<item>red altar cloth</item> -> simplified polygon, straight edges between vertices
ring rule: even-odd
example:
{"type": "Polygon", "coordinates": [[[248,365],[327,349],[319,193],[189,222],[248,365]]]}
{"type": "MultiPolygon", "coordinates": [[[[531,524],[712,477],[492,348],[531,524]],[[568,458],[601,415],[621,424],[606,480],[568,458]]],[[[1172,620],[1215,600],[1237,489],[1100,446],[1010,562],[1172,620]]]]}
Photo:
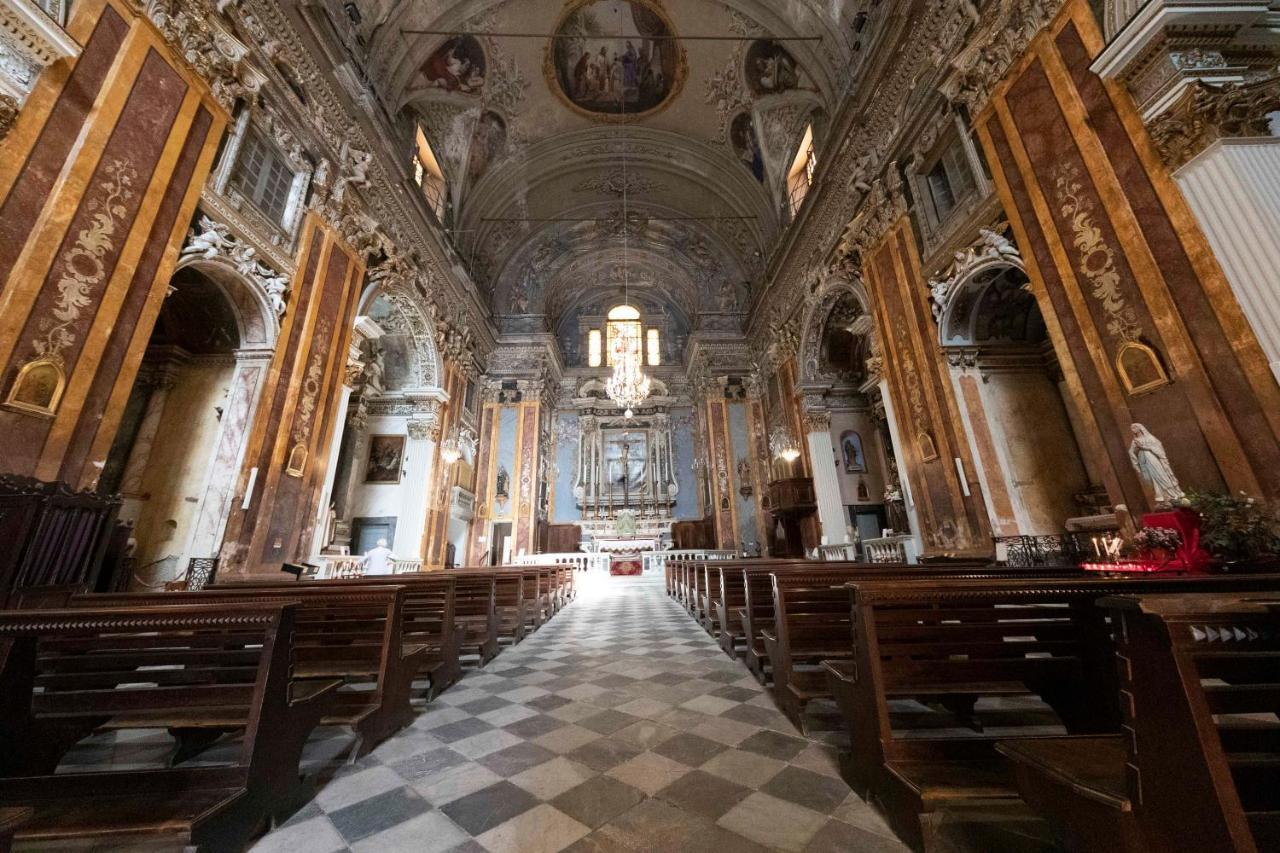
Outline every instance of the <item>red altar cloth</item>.
{"type": "Polygon", "coordinates": [[[638,576],[642,574],[643,570],[642,559],[637,555],[615,555],[611,557],[610,572],[611,576],[638,576]]]}
{"type": "Polygon", "coordinates": [[[1200,519],[1198,513],[1188,508],[1178,508],[1169,510],[1143,514],[1143,527],[1159,527],[1175,529],[1180,534],[1182,541],[1169,567],[1173,571],[1206,572],[1213,558],[1200,546],[1200,519]]]}

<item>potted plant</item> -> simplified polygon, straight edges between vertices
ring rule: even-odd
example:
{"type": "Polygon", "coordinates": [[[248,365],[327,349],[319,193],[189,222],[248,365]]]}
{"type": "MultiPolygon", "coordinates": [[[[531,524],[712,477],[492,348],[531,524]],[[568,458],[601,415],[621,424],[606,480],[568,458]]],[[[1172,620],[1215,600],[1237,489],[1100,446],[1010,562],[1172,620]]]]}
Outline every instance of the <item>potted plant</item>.
{"type": "Polygon", "coordinates": [[[1188,492],[1186,504],[1200,515],[1200,545],[1220,561],[1225,571],[1260,571],[1280,569],[1280,507],[1276,503],[1241,495],[1188,492]]]}

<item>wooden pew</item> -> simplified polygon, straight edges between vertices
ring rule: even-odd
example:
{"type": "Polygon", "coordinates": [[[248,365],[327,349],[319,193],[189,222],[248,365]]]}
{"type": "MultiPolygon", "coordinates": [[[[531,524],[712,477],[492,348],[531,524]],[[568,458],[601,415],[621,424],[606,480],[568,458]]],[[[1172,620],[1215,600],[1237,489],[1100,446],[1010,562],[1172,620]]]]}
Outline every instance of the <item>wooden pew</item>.
{"type": "Polygon", "coordinates": [[[1169,577],[1145,575],[1124,577],[886,580],[852,582],[853,658],[825,663],[830,688],[849,726],[852,749],[841,767],[846,780],[858,793],[875,797],[898,836],[916,849],[929,849],[940,809],[975,802],[1014,801],[1017,795],[1008,763],[997,754],[995,744],[1000,738],[1116,732],[1121,724],[1108,623],[1095,601],[1102,596],[1128,592],[1263,591],[1280,588],[1280,575],[1169,577]],[[977,711],[978,700],[1015,698],[1025,711],[977,711]],[[905,712],[901,700],[917,700],[919,711],[905,712]],[[988,721],[1001,727],[996,735],[985,732],[988,721]]]}
{"type": "Polygon", "coordinates": [[[455,578],[456,588],[455,616],[460,640],[460,659],[483,667],[499,653],[498,626],[495,598],[496,580],[492,573],[451,569],[448,573],[455,578]]]}
{"type": "MultiPolygon", "coordinates": [[[[92,594],[75,597],[71,604],[78,607],[161,607],[218,603],[233,607],[256,601],[298,601],[294,636],[292,674],[295,681],[338,679],[342,684],[320,724],[348,726],[357,737],[350,760],[365,755],[384,740],[411,723],[415,715],[411,703],[413,681],[430,650],[426,645],[404,640],[405,586],[314,582],[279,585],[253,585],[227,586],[195,592],[92,594]]],[[[213,741],[228,728],[225,717],[203,725],[194,723],[177,758],[184,759],[213,741]]],[[[113,727],[145,727],[146,721],[124,717],[111,721],[113,727]]]]}
{"type": "Polygon", "coordinates": [[[462,638],[458,624],[456,578],[439,571],[382,576],[365,576],[357,578],[299,581],[248,578],[209,584],[208,590],[242,590],[252,587],[267,587],[280,590],[299,590],[345,588],[365,586],[403,587],[405,591],[403,616],[401,621],[403,642],[407,646],[424,646],[428,651],[421,657],[417,677],[429,679],[425,699],[431,701],[459,679],[462,673],[460,658],[462,638]]]}
{"type": "MultiPolygon", "coordinates": [[[[767,572],[793,566],[807,566],[816,568],[820,565],[815,561],[760,558],[744,558],[732,560],[715,561],[714,569],[718,575],[718,590],[712,605],[715,612],[718,642],[728,655],[735,657],[741,651],[746,654],[745,644],[748,634],[744,626],[744,610],[747,605],[744,569],[767,572]]],[[[767,600],[771,609],[771,596],[764,596],[759,599],[762,605],[767,600]]]]}
{"type": "Polygon", "coordinates": [[[520,643],[526,635],[529,619],[527,612],[528,605],[524,596],[526,586],[523,573],[519,567],[466,567],[450,571],[492,578],[494,582],[494,634],[500,647],[520,643]]]}
{"type": "Polygon", "coordinates": [[[291,682],[289,673],[298,605],[280,602],[257,604],[238,602],[215,606],[124,609],[27,610],[0,614],[0,808],[31,808],[30,819],[16,828],[15,839],[50,845],[84,838],[124,843],[155,837],[173,837],[199,853],[240,850],[296,797],[301,746],[335,697],[337,681],[291,682]],[[105,722],[124,715],[147,719],[154,728],[181,727],[220,718],[245,728],[237,753],[227,762],[208,766],[135,770],[78,770],[53,774],[53,766],[67,746],[105,722]]]}
{"type": "Polygon", "coordinates": [[[1104,599],[1100,605],[1114,615],[1124,735],[1082,742],[1056,738],[999,743],[996,748],[1011,760],[1022,797],[1055,825],[1066,847],[1073,851],[1252,852],[1280,850],[1280,600],[1280,593],[1243,595],[1121,596],[1104,599]]]}

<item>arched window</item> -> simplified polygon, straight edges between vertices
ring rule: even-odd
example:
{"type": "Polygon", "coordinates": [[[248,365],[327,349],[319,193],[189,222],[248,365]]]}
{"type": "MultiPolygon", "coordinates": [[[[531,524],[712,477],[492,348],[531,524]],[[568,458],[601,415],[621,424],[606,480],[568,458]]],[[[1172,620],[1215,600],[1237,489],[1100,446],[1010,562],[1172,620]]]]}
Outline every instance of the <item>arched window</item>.
{"type": "Polygon", "coordinates": [[[812,123],[807,128],[787,177],[787,187],[791,215],[796,216],[813,182],[817,164],[814,148],[814,136],[812,123]]]}
{"type": "Polygon", "coordinates": [[[590,367],[613,366],[618,355],[630,352],[650,366],[658,366],[661,362],[661,332],[657,327],[644,328],[639,310],[629,305],[618,305],[607,313],[603,331],[597,328],[587,329],[587,343],[588,363],[590,367]]]}
{"type": "Polygon", "coordinates": [[[421,188],[425,199],[438,219],[443,220],[447,190],[447,183],[442,170],[427,138],[419,125],[416,130],[416,144],[413,163],[415,181],[421,188]]]}
{"type": "Polygon", "coordinates": [[[628,305],[621,305],[610,310],[607,316],[606,331],[606,348],[607,366],[612,367],[618,359],[629,353],[638,357],[642,356],[641,347],[641,324],[639,311],[628,305]]]}

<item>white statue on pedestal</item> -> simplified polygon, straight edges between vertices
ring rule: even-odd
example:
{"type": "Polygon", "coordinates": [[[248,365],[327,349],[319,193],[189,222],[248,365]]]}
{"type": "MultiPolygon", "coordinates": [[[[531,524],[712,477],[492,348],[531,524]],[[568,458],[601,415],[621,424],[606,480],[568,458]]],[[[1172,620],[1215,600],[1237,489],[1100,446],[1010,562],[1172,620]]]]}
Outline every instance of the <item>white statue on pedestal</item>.
{"type": "Polygon", "coordinates": [[[1152,492],[1156,505],[1169,505],[1186,498],[1173,471],[1162,443],[1142,424],[1134,423],[1131,427],[1134,437],[1129,447],[1129,456],[1132,464],[1141,479],[1152,492]]]}

